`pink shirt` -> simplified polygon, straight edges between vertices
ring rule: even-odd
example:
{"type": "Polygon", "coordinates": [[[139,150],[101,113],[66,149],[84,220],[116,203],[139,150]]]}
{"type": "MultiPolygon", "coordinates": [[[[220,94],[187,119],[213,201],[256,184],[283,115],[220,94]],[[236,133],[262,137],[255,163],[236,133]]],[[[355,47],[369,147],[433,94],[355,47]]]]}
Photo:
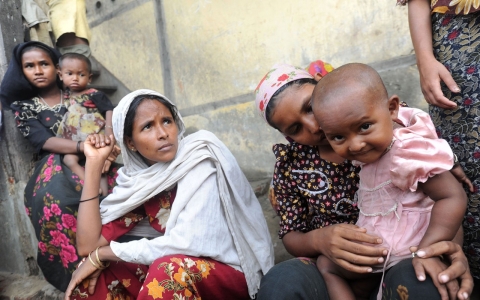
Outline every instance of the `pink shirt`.
{"type": "Polygon", "coordinates": [[[428,114],[418,109],[401,107],[397,121],[398,125],[394,132],[394,141],[391,149],[376,162],[362,165],[360,173],[360,185],[357,194],[360,213],[357,225],[366,229],[369,234],[380,236],[384,242],[381,246],[391,249],[384,267],[389,268],[399,261],[411,256],[409,247],[418,245],[423,237],[429,224],[431,210],[434,203],[418,186],[418,182],[426,182],[429,177],[448,171],[453,167],[453,154],[451,148],[445,140],[437,138],[434,126],[428,114]]]}

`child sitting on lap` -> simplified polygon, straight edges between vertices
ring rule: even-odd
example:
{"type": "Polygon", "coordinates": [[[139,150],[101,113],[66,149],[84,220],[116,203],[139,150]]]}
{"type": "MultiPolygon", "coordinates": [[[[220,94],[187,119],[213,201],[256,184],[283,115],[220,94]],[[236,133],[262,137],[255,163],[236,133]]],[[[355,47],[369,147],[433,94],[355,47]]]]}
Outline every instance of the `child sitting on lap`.
{"type": "MultiPolygon", "coordinates": [[[[462,187],[449,171],[454,165],[454,156],[447,142],[437,138],[434,126],[428,114],[418,109],[399,107],[399,98],[395,95],[389,98],[380,76],[373,68],[362,64],[348,64],[333,71],[323,78],[315,87],[312,98],[312,107],[314,115],[334,151],[339,155],[361,165],[359,189],[357,193],[360,213],[357,225],[367,229],[367,233],[379,236],[384,243],[378,246],[388,248],[389,252],[383,263],[370,269],[371,274],[362,274],[354,273],[340,267],[324,256],[318,256],[317,265],[325,281],[331,299],[357,299],[352,290],[355,289],[355,280],[371,277],[372,286],[365,285],[366,281],[362,280],[361,290],[374,289],[380,282],[380,273],[399,262],[412,256],[409,247],[414,246],[425,247],[440,241],[449,241],[453,239],[460,228],[466,208],[466,195],[462,187]],[[353,289],[344,279],[354,282],[353,289]]],[[[425,259],[414,257],[413,260],[421,260],[422,267],[428,272],[436,267],[437,258],[425,259]]]]}
{"type": "MultiPolygon", "coordinates": [[[[57,133],[57,137],[78,141],[77,148],[78,149],[81,141],[85,141],[89,134],[102,133],[109,137],[112,133],[112,116],[113,106],[111,102],[105,94],[93,88],[89,89],[87,87],[91,80],[92,75],[91,70],[91,63],[89,59],[83,55],[75,53],[67,53],[59,58],[59,76],[63,83],[65,89],[66,97],[65,105],[67,109],[62,122],[57,133]]],[[[66,154],[63,159],[65,164],[75,173],[78,175],[81,180],[85,180],[85,172],[79,163],[79,156],[74,154],[66,154]]],[[[101,192],[104,196],[108,194],[107,180],[105,176],[101,177],[101,192]]],[[[104,172],[108,171],[111,162],[107,160],[104,167],[104,172]]]]}

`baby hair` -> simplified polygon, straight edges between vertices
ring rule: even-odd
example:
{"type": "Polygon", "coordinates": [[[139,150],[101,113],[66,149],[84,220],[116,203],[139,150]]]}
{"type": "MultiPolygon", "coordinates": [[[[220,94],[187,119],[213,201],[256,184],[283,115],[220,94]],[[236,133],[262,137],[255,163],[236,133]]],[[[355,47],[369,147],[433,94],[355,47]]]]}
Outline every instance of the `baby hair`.
{"type": "Polygon", "coordinates": [[[312,97],[312,106],[314,107],[319,105],[319,103],[326,104],[330,101],[335,101],[343,92],[348,92],[349,88],[354,86],[359,87],[367,91],[378,95],[377,101],[388,100],[388,93],[382,79],[376,70],[367,65],[358,63],[351,63],[342,66],[334,70],[324,77],[315,88],[312,97]]]}
{"type": "Polygon", "coordinates": [[[91,73],[92,65],[91,66],[91,61],[85,56],[81,54],[75,53],[66,53],[62,55],[59,60],[59,67],[62,68],[62,62],[65,60],[71,59],[72,60],[79,60],[85,63],[86,64],[88,73],[91,73]]]}

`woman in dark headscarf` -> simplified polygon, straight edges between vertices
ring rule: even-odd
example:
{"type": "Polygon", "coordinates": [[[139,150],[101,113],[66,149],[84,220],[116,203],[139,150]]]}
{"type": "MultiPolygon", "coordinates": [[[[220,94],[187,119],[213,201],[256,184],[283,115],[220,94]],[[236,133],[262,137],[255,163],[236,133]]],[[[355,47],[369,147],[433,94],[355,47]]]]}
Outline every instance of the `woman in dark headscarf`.
{"type": "MultiPolygon", "coordinates": [[[[23,134],[30,142],[39,156],[35,169],[25,189],[25,201],[26,211],[32,221],[38,241],[38,250],[37,261],[47,281],[64,292],[70,280],[71,274],[80,259],[75,248],[76,226],[76,219],[79,201],[83,184],[75,173],[63,164],[62,159],[64,154],[74,153],[83,154],[83,143],[56,137],[57,130],[66,111],[64,104],[64,95],[59,85],[57,75],[58,51],[39,42],[28,42],[15,46],[12,59],[0,87],[0,99],[4,109],[10,108],[14,111],[17,126],[23,134]]],[[[108,173],[109,190],[113,188],[115,174],[118,166],[113,164],[108,173]]]]}

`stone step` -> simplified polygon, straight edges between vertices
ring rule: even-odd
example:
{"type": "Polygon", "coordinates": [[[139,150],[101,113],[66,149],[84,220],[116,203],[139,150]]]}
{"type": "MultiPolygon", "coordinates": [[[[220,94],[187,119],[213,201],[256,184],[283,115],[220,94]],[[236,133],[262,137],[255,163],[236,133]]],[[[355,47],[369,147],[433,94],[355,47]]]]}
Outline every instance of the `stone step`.
{"type": "Polygon", "coordinates": [[[56,289],[42,278],[37,276],[26,276],[10,273],[0,272],[0,300],[57,300],[64,299],[64,293],[56,289]]]}

